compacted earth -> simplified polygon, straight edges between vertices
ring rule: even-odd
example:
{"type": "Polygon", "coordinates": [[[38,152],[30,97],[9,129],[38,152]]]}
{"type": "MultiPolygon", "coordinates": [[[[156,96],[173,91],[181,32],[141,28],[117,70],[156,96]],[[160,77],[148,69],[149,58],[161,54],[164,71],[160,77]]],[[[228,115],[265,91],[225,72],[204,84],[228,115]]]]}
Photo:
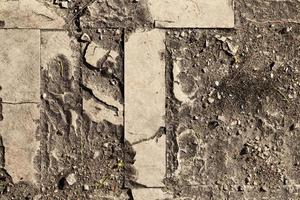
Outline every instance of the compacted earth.
{"type": "MultiPolygon", "coordinates": [[[[164,180],[164,192],[170,195],[163,199],[194,200],[300,200],[300,11],[300,2],[296,0],[234,0],[235,29],[166,29],[166,52],[164,56],[166,63],[166,125],[161,133],[166,135],[167,153],[166,174],[164,180]]],[[[42,2],[63,17],[66,22],[67,33],[55,36],[60,39],[49,40],[51,32],[41,32],[41,50],[45,49],[45,63],[41,71],[41,94],[40,117],[37,138],[40,142],[40,149],[36,160],[41,188],[24,181],[15,184],[10,175],[5,169],[5,148],[0,137],[0,200],[16,199],[25,200],[67,199],[72,200],[97,199],[137,200],[132,193],[133,187],[144,187],[136,182],[135,151],[124,135],[123,119],[121,114],[124,103],[124,44],[137,28],[150,29],[154,28],[148,9],[141,1],[113,0],[83,1],[71,1],[67,4],[60,0],[46,0],[42,2]],[[70,48],[71,52],[64,51],[54,59],[47,61],[48,46],[54,44],[58,47],[70,43],[61,38],[73,37],[70,48]],[[95,62],[92,55],[97,46],[108,50],[100,61],[95,62]],[[95,114],[89,114],[98,112],[105,116],[105,121],[95,114]]],[[[2,118],[2,102],[0,98],[0,122],[2,118]]]]}

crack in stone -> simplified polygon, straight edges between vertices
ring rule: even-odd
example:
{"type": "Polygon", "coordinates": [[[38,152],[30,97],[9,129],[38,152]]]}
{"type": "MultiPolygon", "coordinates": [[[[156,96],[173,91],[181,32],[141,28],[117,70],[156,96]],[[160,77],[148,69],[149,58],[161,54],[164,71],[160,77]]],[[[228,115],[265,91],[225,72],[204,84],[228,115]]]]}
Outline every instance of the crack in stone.
{"type": "Polygon", "coordinates": [[[119,116],[118,111],[120,110],[116,107],[111,105],[106,102],[105,102],[97,97],[94,93],[93,90],[82,84],[80,84],[81,88],[85,91],[89,93],[92,97],[94,99],[99,103],[108,109],[114,112],[115,112],[116,116],[119,116]]]}
{"type": "Polygon", "coordinates": [[[141,139],[137,141],[132,143],[132,146],[145,142],[147,142],[147,141],[160,138],[164,133],[165,135],[166,129],[165,127],[160,127],[156,133],[152,136],[147,138],[141,139]]]}
{"type": "Polygon", "coordinates": [[[39,102],[29,101],[14,102],[1,101],[3,102],[0,101],[1,104],[15,105],[26,104],[39,104],[39,102]]]}

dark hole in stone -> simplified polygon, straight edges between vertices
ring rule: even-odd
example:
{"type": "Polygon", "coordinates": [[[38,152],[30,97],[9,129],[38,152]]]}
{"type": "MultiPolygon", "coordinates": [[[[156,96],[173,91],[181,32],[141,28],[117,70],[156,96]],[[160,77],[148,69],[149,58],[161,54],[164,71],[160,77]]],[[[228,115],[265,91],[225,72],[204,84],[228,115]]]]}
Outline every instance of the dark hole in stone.
{"type": "Polygon", "coordinates": [[[212,130],[218,127],[219,125],[220,124],[216,121],[212,121],[208,123],[209,130],[210,129],[212,130]]]}
{"type": "Polygon", "coordinates": [[[58,184],[58,188],[61,190],[65,189],[67,182],[65,177],[63,177],[59,180],[58,184]]]}
{"type": "Polygon", "coordinates": [[[293,124],[289,127],[289,131],[294,131],[295,129],[295,124],[293,124]]]}
{"type": "Polygon", "coordinates": [[[0,20],[0,27],[4,27],[5,25],[5,21],[0,20]]]}

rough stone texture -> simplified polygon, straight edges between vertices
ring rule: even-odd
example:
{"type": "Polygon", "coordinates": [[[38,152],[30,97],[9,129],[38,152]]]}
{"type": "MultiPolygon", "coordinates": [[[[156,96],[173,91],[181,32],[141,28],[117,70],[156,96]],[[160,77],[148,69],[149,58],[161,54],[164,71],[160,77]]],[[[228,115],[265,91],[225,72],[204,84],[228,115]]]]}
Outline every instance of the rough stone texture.
{"type": "Polygon", "coordinates": [[[172,0],[147,0],[147,4],[149,8],[151,16],[155,23],[155,27],[180,28],[230,28],[234,27],[234,17],[233,4],[232,0],[172,0]]]}
{"type": "Polygon", "coordinates": [[[136,189],[132,191],[133,197],[134,199],[139,200],[169,200],[173,199],[171,195],[167,194],[164,192],[159,188],[142,188],[140,189],[136,189]]]}
{"type": "Polygon", "coordinates": [[[6,30],[0,30],[0,38],[5,38],[0,45],[0,72],[1,70],[0,79],[0,85],[2,89],[0,91],[0,97],[3,101],[14,102],[38,102],[40,98],[39,88],[40,78],[40,30],[12,30],[8,29],[6,30]]]}
{"type": "Polygon", "coordinates": [[[138,31],[131,35],[129,39],[125,44],[125,117],[125,127],[126,139],[132,143],[140,140],[149,138],[156,134],[156,133],[161,126],[165,126],[164,122],[165,108],[165,71],[164,52],[165,48],[164,41],[165,36],[163,31],[155,30],[157,29],[146,32],[138,31]]]}
{"type": "Polygon", "coordinates": [[[64,19],[58,15],[52,10],[44,5],[43,2],[36,0],[20,0],[16,1],[0,1],[0,20],[4,22],[4,28],[39,28],[43,29],[47,28],[58,29],[62,29],[65,23],[64,19]]]}
{"type": "Polygon", "coordinates": [[[39,116],[39,107],[34,104],[16,104],[12,105],[8,104],[3,104],[3,121],[0,122],[0,133],[3,138],[3,144],[5,148],[5,167],[12,178],[14,183],[18,183],[20,181],[24,181],[37,184],[38,180],[36,176],[38,172],[37,167],[37,162],[39,161],[34,158],[37,156],[37,151],[39,148],[39,143],[36,138],[37,136],[37,131],[39,116]]]}

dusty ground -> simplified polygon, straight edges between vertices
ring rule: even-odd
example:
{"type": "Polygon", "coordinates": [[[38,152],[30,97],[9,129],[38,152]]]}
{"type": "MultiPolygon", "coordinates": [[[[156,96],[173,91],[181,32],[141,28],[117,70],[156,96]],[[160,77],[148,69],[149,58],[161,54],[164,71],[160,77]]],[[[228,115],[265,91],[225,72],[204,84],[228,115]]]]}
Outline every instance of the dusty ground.
{"type": "MultiPolygon", "coordinates": [[[[166,124],[167,146],[167,172],[165,180],[166,191],[175,197],[171,198],[189,200],[196,199],[210,200],[233,199],[253,199],[295,200],[299,199],[300,169],[300,116],[298,112],[300,104],[300,84],[299,80],[300,48],[300,4],[297,0],[285,1],[235,0],[236,27],[232,29],[170,29],[166,31],[167,91],[167,109],[166,124]],[[179,97],[176,91],[176,83],[184,87],[184,94],[179,97]],[[174,74],[174,68],[180,69],[180,74],[174,74]]],[[[61,8],[59,1],[48,1],[44,2],[66,19],[68,32],[78,40],[72,50],[79,55],[75,68],[71,68],[70,62],[62,55],[51,61],[52,71],[46,70],[42,71],[41,88],[42,99],[40,128],[41,132],[37,137],[42,147],[38,159],[43,160],[39,165],[41,189],[24,182],[13,184],[10,176],[1,166],[0,181],[1,200],[14,199],[132,199],[131,188],[138,185],[135,181],[135,171],[132,166],[135,154],[131,146],[124,138],[123,126],[114,124],[107,121],[97,122],[83,111],[83,101],[91,99],[100,101],[90,88],[85,85],[85,80],[100,82],[107,86],[117,101],[123,104],[124,94],[123,65],[125,33],[124,28],[129,33],[138,27],[153,28],[146,8],[140,4],[122,0],[104,1],[75,1],[69,4],[69,9],[61,8]],[[116,51],[119,55],[113,69],[109,59],[95,67],[86,62],[87,40],[81,36],[86,32],[99,46],[116,51]],[[114,27],[119,29],[103,29],[103,27],[114,27]]],[[[0,141],[0,166],[5,162],[3,146],[0,141]]],[[[105,108],[116,110],[113,106],[100,102],[105,108]]]]}

